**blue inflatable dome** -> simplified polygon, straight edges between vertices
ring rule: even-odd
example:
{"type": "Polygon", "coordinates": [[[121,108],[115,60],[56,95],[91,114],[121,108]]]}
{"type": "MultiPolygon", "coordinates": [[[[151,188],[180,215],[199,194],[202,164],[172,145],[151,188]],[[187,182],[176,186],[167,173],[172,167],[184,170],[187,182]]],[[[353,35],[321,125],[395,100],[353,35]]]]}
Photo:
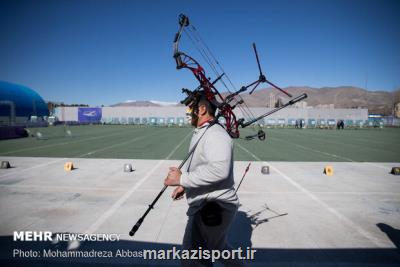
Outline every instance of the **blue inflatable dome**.
{"type": "Polygon", "coordinates": [[[47,105],[40,95],[33,90],[27,87],[23,86],[2,81],[0,81],[0,117],[4,122],[4,118],[8,118],[15,122],[20,122],[27,121],[31,116],[35,116],[39,117],[48,116],[49,113],[47,105]],[[15,116],[15,118],[11,117],[15,116]]]}

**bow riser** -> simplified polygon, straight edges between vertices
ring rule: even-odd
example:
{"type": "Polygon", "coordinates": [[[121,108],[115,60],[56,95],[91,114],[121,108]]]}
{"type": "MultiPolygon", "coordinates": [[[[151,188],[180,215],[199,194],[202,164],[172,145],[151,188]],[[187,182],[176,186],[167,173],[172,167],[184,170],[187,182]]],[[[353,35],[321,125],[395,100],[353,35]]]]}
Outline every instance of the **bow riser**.
{"type": "MultiPolygon", "coordinates": [[[[223,74],[220,75],[213,69],[219,76],[214,82],[210,82],[209,78],[207,78],[204,68],[194,59],[179,50],[179,42],[185,27],[189,26],[189,18],[182,14],[179,17],[179,30],[175,35],[173,47],[174,49],[174,57],[177,69],[189,69],[200,84],[195,90],[191,91],[187,89],[182,90],[189,95],[183,102],[187,105],[192,106],[196,95],[202,88],[206,96],[209,101],[218,108],[218,113],[217,118],[223,117],[225,120],[225,129],[232,138],[239,138],[239,125],[243,128],[248,126],[265,117],[279,110],[279,109],[264,115],[261,117],[254,118],[254,116],[246,123],[243,118],[238,121],[233,111],[235,107],[244,103],[243,99],[238,95],[243,92],[244,92],[250,88],[250,95],[262,83],[266,83],[272,86],[288,96],[291,97],[293,96],[287,92],[266,79],[262,71],[256,47],[256,46],[253,42],[253,46],[260,74],[258,80],[240,88],[240,89],[233,93],[226,87],[225,83],[223,83],[228,90],[230,94],[224,98],[219,92],[214,85],[217,81],[221,79],[225,73],[222,69],[223,74]],[[235,99],[237,103],[230,104],[235,99]],[[235,98],[238,96],[239,100],[235,98]]],[[[300,100],[298,97],[293,100],[288,102],[285,107],[293,104],[305,98],[307,95],[302,95],[300,100]]],[[[245,103],[248,110],[244,112],[252,114],[252,113],[245,103]]],[[[260,140],[265,140],[263,139],[258,136],[260,140]]]]}

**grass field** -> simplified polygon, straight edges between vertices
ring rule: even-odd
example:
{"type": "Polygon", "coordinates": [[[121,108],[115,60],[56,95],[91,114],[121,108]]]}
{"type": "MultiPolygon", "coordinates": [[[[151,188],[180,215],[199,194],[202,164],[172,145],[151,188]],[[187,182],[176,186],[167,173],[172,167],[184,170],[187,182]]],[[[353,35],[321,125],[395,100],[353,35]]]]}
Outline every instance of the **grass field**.
{"type": "MultiPolygon", "coordinates": [[[[32,129],[32,132],[39,131],[43,134],[45,140],[38,140],[34,137],[0,141],[0,156],[61,157],[70,158],[77,157],[82,158],[161,159],[168,157],[172,159],[183,159],[187,151],[192,131],[191,128],[138,127],[132,126],[112,125],[100,126],[75,126],[67,128],[72,132],[72,137],[64,137],[64,126],[57,126],[45,128],[32,129]]],[[[364,162],[400,162],[400,129],[368,129],[350,130],[290,129],[266,129],[267,137],[265,141],[254,140],[248,141],[241,139],[235,141],[235,160],[252,160],[256,158],[267,161],[335,161],[344,162],[349,161],[364,162]],[[250,151],[254,156],[249,156],[250,151]]],[[[243,129],[242,136],[253,133],[252,129],[243,129]]]]}

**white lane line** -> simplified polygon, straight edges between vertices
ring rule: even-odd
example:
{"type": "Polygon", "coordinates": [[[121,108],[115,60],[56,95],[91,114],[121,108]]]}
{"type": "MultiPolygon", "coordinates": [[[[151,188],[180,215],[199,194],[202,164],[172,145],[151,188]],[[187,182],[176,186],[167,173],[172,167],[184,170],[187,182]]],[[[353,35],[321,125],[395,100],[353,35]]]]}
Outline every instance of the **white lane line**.
{"type": "MultiPolygon", "coordinates": [[[[183,143],[187,138],[190,134],[190,133],[167,155],[167,157],[163,160],[159,161],[151,170],[130,189],[124,194],[105,212],[91,225],[86,229],[85,233],[91,234],[98,230],[101,225],[111,216],[115,213],[115,211],[121,207],[130,197],[148,178],[167,160],[172,156],[183,143]]],[[[129,230],[128,228],[127,231],[129,230]]]]}
{"type": "MultiPolygon", "coordinates": [[[[312,149],[312,148],[297,144],[297,143],[288,142],[287,140],[283,140],[279,138],[273,137],[269,137],[270,139],[274,139],[281,142],[295,146],[296,146],[305,150],[308,150],[313,152],[318,153],[329,156],[334,158],[341,159],[351,162],[355,162],[353,159],[341,156],[340,156],[322,151],[314,149],[312,149]]],[[[255,156],[250,152],[247,150],[248,153],[252,154],[253,158],[255,156]]]]}
{"type": "Polygon", "coordinates": [[[316,196],[296,182],[291,178],[283,173],[275,167],[270,164],[270,167],[279,174],[286,180],[294,186],[310,197],[312,199],[322,206],[334,215],[340,220],[352,228],[360,234],[366,238],[379,247],[387,247],[388,243],[381,240],[375,237],[370,233],[362,228],[361,226],[357,225],[352,221],[339,212],[335,209],[331,207],[316,196]]]}
{"type": "MultiPolygon", "coordinates": [[[[361,196],[376,195],[395,196],[400,197],[399,193],[397,192],[333,192],[317,191],[312,192],[315,194],[324,195],[359,195],[361,196]]],[[[272,192],[268,191],[240,191],[240,194],[247,194],[252,195],[252,194],[256,195],[268,193],[266,194],[275,194],[279,195],[286,194],[303,194],[303,192],[295,191],[276,191],[272,192]]]]}
{"type": "Polygon", "coordinates": [[[68,159],[75,158],[82,158],[89,155],[92,155],[101,151],[103,151],[120,145],[124,145],[133,142],[143,139],[156,134],[155,132],[155,134],[142,136],[120,143],[119,143],[106,147],[96,150],[86,153],[77,155],[70,158],[60,158],[56,160],[37,165],[18,170],[14,172],[10,172],[3,175],[0,175],[0,179],[1,178],[22,172],[38,168],[43,167],[59,162],[64,161],[68,159]]]}
{"type": "MultiPolygon", "coordinates": [[[[336,141],[337,139],[338,135],[326,135],[325,137],[321,137],[321,135],[314,132],[310,132],[307,130],[306,129],[307,133],[303,132],[300,129],[299,133],[305,135],[303,136],[311,135],[315,136],[315,138],[331,143],[343,145],[361,146],[363,145],[356,145],[351,143],[347,143],[337,142],[331,141],[334,137],[336,141]]],[[[387,144],[384,142],[380,142],[376,140],[372,139],[366,139],[361,137],[357,137],[357,141],[360,141],[366,143],[370,143],[383,144],[387,144]]],[[[379,150],[383,151],[380,149],[374,148],[370,148],[369,149],[379,150]]]]}
{"type": "Polygon", "coordinates": [[[177,150],[185,141],[192,133],[193,132],[189,132],[176,147],[169,153],[165,159],[165,160],[169,160],[172,156],[177,150]]]}
{"type": "MultiPolygon", "coordinates": [[[[348,145],[353,146],[357,148],[358,147],[362,145],[351,144],[353,143],[341,143],[335,142],[328,138],[327,139],[323,139],[320,137],[314,134],[311,135],[313,135],[318,139],[323,140],[326,142],[331,143],[337,145],[342,145],[346,146],[348,145]]],[[[365,163],[382,169],[388,169],[388,168],[381,165],[376,164],[369,162],[367,162],[365,163]]],[[[385,151],[384,149],[380,149],[366,146],[363,147],[366,149],[378,151],[385,151]]],[[[303,131],[303,136],[306,136],[306,133],[305,135],[303,131]]],[[[395,152],[393,151],[388,151],[391,152],[395,152]]],[[[360,138],[357,139],[360,140],[360,138]]],[[[370,141],[372,141],[371,139],[370,141]]]]}
{"type": "Polygon", "coordinates": [[[129,143],[144,139],[150,136],[152,136],[158,134],[157,132],[149,135],[145,135],[131,139],[127,141],[115,144],[108,146],[95,150],[91,151],[87,153],[82,154],[78,156],[75,157],[80,158],[87,156],[92,155],[99,152],[113,148],[119,146],[129,144],[129,143]]]}
{"type": "Polygon", "coordinates": [[[28,171],[34,169],[39,168],[50,165],[57,162],[64,161],[67,159],[65,158],[59,158],[59,159],[52,161],[51,161],[44,163],[29,167],[27,167],[23,169],[16,170],[15,172],[10,172],[3,175],[0,175],[0,178],[3,178],[12,175],[16,175],[22,172],[28,171]]]}
{"type": "MultiPolygon", "coordinates": [[[[309,197],[327,210],[334,215],[340,220],[347,225],[352,228],[356,231],[374,244],[379,247],[386,247],[390,245],[388,242],[385,242],[375,237],[367,231],[366,231],[339,212],[333,208],[328,205],[316,196],[296,182],[291,178],[283,173],[275,167],[269,162],[269,167],[280,175],[287,181],[291,184],[309,197]]],[[[237,142],[238,147],[250,154],[252,157],[258,161],[261,161],[261,159],[239,144],[237,142]]]]}
{"type": "MultiPolygon", "coordinates": [[[[88,227],[84,233],[92,234],[93,233],[98,230],[101,225],[111,216],[112,216],[117,209],[128,200],[131,195],[153,174],[156,169],[164,163],[164,160],[157,162],[157,164],[141,179],[130,189],[123,194],[109,209],[105,212],[93,223],[88,227]]],[[[129,230],[128,228],[127,231],[129,230]]]]}
{"type": "Polygon", "coordinates": [[[127,189],[119,188],[121,189],[116,188],[98,187],[85,187],[63,186],[41,185],[22,185],[14,184],[10,185],[4,184],[0,184],[0,188],[2,187],[16,189],[33,189],[35,190],[48,192],[49,191],[69,191],[73,192],[88,191],[108,191],[125,192],[126,190],[127,189]]]}
{"type": "MultiPolygon", "coordinates": [[[[39,191],[46,191],[44,192],[53,191],[71,192],[92,191],[97,191],[118,192],[126,192],[126,188],[121,188],[99,187],[85,187],[63,186],[41,185],[18,185],[16,184],[12,185],[4,184],[0,184],[0,188],[22,189],[33,189],[39,191]]],[[[142,189],[141,192],[146,192],[153,193],[160,192],[155,189],[142,189]]]]}
{"type": "Polygon", "coordinates": [[[387,173],[389,173],[391,169],[390,167],[386,167],[386,166],[375,163],[369,162],[362,162],[364,163],[368,165],[369,165],[382,169],[387,170],[387,173]]]}
{"type": "MultiPolygon", "coordinates": [[[[72,192],[89,191],[101,191],[120,192],[124,192],[127,190],[124,188],[96,187],[79,187],[79,188],[72,186],[35,185],[30,185],[8,184],[0,184],[0,188],[23,189],[32,189],[40,191],[68,191],[72,192]]],[[[314,191],[313,194],[326,195],[377,195],[396,196],[400,196],[398,192],[365,192],[339,191],[341,192],[333,191],[328,192],[324,191],[314,191]]],[[[267,191],[242,191],[241,189],[240,194],[257,195],[267,193],[272,195],[293,194],[303,194],[302,192],[296,191],[275,191],[271,192],[267,191]]],[[[155,193],[160,191],[154,189],[142,189],[141,192],[155,193]]]]}
{"type": "MultiPolygon", "coordinates": [[[[291,143],[280,139],[275,137],[271,137],[269,138],[274,139],[282,142],[289,143],[291,144],[299,147],[305,149],[318,153],[320,153],[333,157],[346,160],[352,162],[357,162],[347,157],[340,156],[317,150],[300,145],[295,143],[291,143]]],[[[388,168],[382,165],[377,164],[370,162],[362,162],[369,165],[374,166],[378,168],[387,170],[388,168]]],[[[328,142],[339,145],[343,145],[343,144],[335,142],[330,141],[326,141],[328,142]]],[[[376,149],[374,150],[378,150],[380,151],[382,150],[376,149]]],[[[355,146],[354,144],[353,146],[355,146]]]]}
{"type": "Polygon", "coordinates": [[[271,137],[269,138],[273,139],[296,146],[302,148],[302,149],[311,151],[322,154],[332,157],[336,158],[341,159],[352,162],[356,162],[355,161],[349,158],[325,152],[314,149],[304,146],[294,143],[289,142],[285,140],[280,139],[275,137],[271,137]]]}
{"type": "Polygon", "coordinates": [[[33,150],[37,150],[39,149],[57,146],[66,145],[82,142],[87,141],[109,137],[121,134],[121,132],[117,132],[119,133],[114,133],[107,135],[100,136],[87,138],[85,139],[80,139],[75,141],[69,142],[65,142],[61,143],[51,144],[35,147],[28,148],[10,151],[5,153],[2,153],[1,156],[2,156],[18,152],[33,150]]]}

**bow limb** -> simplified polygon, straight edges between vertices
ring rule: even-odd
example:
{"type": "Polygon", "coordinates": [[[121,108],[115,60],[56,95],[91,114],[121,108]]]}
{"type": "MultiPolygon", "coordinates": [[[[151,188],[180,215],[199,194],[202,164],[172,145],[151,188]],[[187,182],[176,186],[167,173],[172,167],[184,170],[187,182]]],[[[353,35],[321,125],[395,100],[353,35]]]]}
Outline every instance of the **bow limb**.
{"type": "Polygon", "coordinates": [[[218,77],[216,81],[212,82],[208,79],[205,73],[204,69],[195,59],[188,55],[183,52],[179,51],[179,42],[185,27],[189,26],[189,20],[187,16],[181,14],[179,17],[179,29],[175,36],[173,46],[174,52],[173,56],[175,60],[177,69],[181,69],[185,68],[190,70],[193,74],[200,84],[195,91],[203,89],[208,100],[212,103],[217,107],[219,111],[217,117],[223,117],[225,120],[226,131],[229,133],[232,138],[239,138],[239,129],[238,131],[239,124],[233,111],[233,107],[229,105],[229,101],[221,95],[214,85],[222,76],[218,77]]]}
{"type": "Polygon", "coordinates": [[[179,24],[180,26],[178,31],[175,36],[173,44],[174,57],[176,61],[177,65],[177,69],[181,68],[182,62],[180,61],[179,52],[179,42],[185,26],[186,28],[189,24],[189,20],[188,17],[183,14],[180,14],[179,19],[179,24]]]}
{"type": "Polygon", "coordinates": [[[200,88],[203,88],[205,91],[208,99],[218,106],[222,105],[220,102],[216,102],[215,96],[218,96],[221,103],[224,100],[222,96],[215,87],[213,82],[212,84],[207,78],[203,67],[194,59],[183,52],[179,51],[179,42],[185,27],[189,26],[189,21],[188,17],[183,14],[179,15],[179,24],[180,26],[178,31],[175,36],[173,46],[174,50],[174,54],[173,56],[176,62],[176,68],[179,69],[186,68],[190,70],[196,78],[200,84],[200,88]]]}

